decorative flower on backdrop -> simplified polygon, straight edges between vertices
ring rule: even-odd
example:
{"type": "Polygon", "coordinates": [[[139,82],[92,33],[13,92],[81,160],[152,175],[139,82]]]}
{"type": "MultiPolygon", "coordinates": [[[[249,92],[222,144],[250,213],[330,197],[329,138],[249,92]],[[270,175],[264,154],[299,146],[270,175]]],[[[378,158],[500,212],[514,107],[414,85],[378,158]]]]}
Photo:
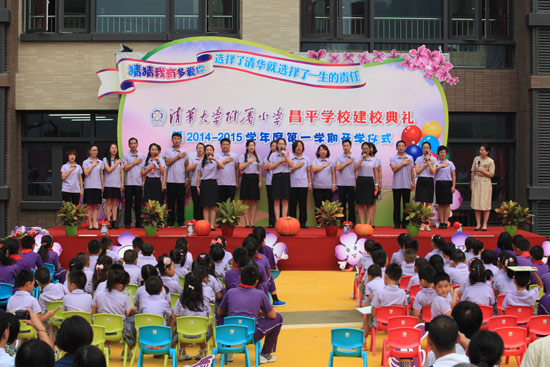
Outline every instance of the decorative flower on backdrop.
{"type": "Polygon", "coordinates": [[[370,63],[371,61],[369,58],[369,53],[367,50],[366,52],[357,54],[357,55],[360,65],[362,65],[366,63],[370,63]]]}
{"type": "Polygon", "coordinates": [[[329,53],[329,63],[338,63],[340,62],[339,57],[340,55],[336,53],[329,53]]]}
{"type": "Polygon", "coordinates": [[[264,240],[264,244],[272,249],[274,254],[276,263],[280,260],[288,260],[288,249],[286,244],[282,242],[278,242],[277,243],[278,239],[277,235],[271,232],[266,232],[266,236],[264,240]]]}
{"type": "Polygon", "coordinates": [[[399,58],[400,56],[396,51],[395,49],[392,49],[388,55],[385,57],[388,59],[392,59],[399,58]]]}
{"type": "Polygon", "coordinates": [[[364,254],[364,243],[366,240],[366,238],[357,239],[358,237],[356,233],[352,232],[348,232],[343,234],[339,236],[340,244],[336,245],[335,250],[335,257],[339,260],[340,268],[344,269],[346,264],[353,266],[357,265],[358,261],[364,254]]]}
{"type": "Polygon", "coordinates": [[[343,63],[347,63],[350,64],[354,63],[354,58],[355,54],[354,53],[350,53],[344,52],[343,55],[343,63]]]}
{"type": "Polygon", "coordinates": [[[373,53],[374,56],[372,60],[374,62],[378,62],[382,63],[384,62],[385,54],[383,51],[380,51],[374,50],[373,53]]]}
{"type": "Polygon", "coordinates": [[[407,69],[413,71],[417,69],[416,64],[413,58],[412,59],[409,55],[405,55],[404,58],[404,59],[400,64],[403,66],[407,67],[407,69]]]}
{"type": "Polygon", "coordinates": [[[320,49],[319,51],[311,50],[308,51],[308,56],[309,58],[319,60],[325,57],[326,55],[326,50],[324,49],[320,49]]]}

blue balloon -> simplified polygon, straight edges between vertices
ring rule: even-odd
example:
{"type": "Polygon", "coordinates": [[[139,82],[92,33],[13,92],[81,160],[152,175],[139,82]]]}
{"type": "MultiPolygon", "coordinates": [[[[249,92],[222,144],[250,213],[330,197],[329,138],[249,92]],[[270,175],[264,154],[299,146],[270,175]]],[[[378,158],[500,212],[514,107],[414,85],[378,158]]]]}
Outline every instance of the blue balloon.
{"type": "Polygon", "coordinates": [[[415,160],[422,155],[422,151],[420,147],[417,145],[409,145],[406,149],[406,153],[412,156],[413,157],[413,161],[417,161],[415,160]]]}
{"type": "Polygon", "coordinates": [[[422,144],[425,142],[429,142],[431,146],[431,152],[437,154],[437,150],[440,145],[440,143],[438,139],[436,137],[432,136],[423,136],[418,144],[418,146],[422,147],[422,144]]]}

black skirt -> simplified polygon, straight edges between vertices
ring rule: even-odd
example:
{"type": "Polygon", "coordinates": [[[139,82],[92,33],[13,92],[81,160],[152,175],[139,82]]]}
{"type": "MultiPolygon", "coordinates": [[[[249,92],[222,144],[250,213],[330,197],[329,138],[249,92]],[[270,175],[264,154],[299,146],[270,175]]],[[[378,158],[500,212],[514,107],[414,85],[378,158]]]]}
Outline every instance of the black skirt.
{"type": "Polygon", "coordinates": [[[156,178],[146,177],[144,185],[144,201],[146,202],[149,200],[156,200],[162,205],[164,201],[164,193],[162,190],[162,183],[160,178],[156,178]]]}
{"type": "Polygon", "coordinates": [[[212,179],[207,180],[201,180],[200,185],[200,202],[202,207],[213,207],[217,206],[218,188],[217,180],[212,179]]]}
{"type": "Polygon", "coordinates": [[[418,177],[416,187],[415,200],[418,202],[429,203],[433,203],[434,189],[434,181],[432,177],[418,177]]]}
{"type": "Polygon", "coordinates": [[[84,189],[83,203],[86,204],[101,204],[102,202],[102,196],[101,189],[84,189]]]}
{"type": "Polygon", "coordinates": [[[375,186],[373,177],[359,176],[356,182],[356,192],[355,197],[357,205],[374,205],[374,194],[375,186]]]}
{"type": "Polygon", "coordinates": [[[108,199],[116,199],[120,200],[121,198],[121,192],[120,188],[110,187],[105,187],[103,193],[103,198],[108,199]]]}
{"type": "Polygon", "coordinates": [[[288,200],[290,197],[290,173],[278,173],[273,175],[272,182],[272,195],[273,199],[277,199],[279,200],[284,199],[288,200]]]}
{"type": "Polygon", "coordinates": [[[259,179],[259,174],[243,174],[241,179],[240,192],[240,200],[260,200],[259,179]]]}
{"type": "Polygon", "coordinates": [[[451,192],[452,185],[452,181],[437,181],[435,186],[436,198],[436,203],[439,204],[444,205],[448,205],[452,204],[452,196],[453,196],[451,192]]]}

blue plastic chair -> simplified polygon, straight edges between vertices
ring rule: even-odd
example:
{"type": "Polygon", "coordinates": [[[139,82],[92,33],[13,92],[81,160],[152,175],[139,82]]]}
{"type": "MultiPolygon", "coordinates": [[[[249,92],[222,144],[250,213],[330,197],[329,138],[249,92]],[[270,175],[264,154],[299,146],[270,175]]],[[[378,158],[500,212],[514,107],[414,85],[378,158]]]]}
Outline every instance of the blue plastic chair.
{"type": "Polygon", "coordinates": [[[0,283],[0,306],[6,306],[10,297],[12,296],[13,292],[13,286],[9,284],[5,283],[0,283]]]}
{"type": "Polygon", "coordinates": [[[254,337],[256,322],[257,321],[253,318],[241,316],[229,316],[224,318],[224,325],[237,325],[246,326],[248,330],[248,335],[247,344],[251,344],[255,345],[255,366],[258,367],[259,363],[261,347],[261,339],[254,343],[254,337]]]}
{"type": "Polygon", "coordinates": [[[221,354],[221,365],[227,364],[226,354],[244,353],[245,357],[246,367],[250,367],[250,361],[248,351],[246,347],[246,344],[248,340],[248,329],[246,326],[234,325],[224,325],[216,327],[216,339],[217,347],[212,350],[214,358],[212,363],[212,367],[215,367],[215,359],[217,354],[221,354]]]}
{"type": "MultiPolygon", "coordinates": [[[[167,326],[153,325],[139,326],[139,340],[140,348],[137,366],[139,367],[143,367],[143,358],[145,354],[160,355],[169,355],[172,359],[172,366],[177,367],[177,360],[175,348],[170,348],[172,337],[171,328],[167,326]]],[[[165,360],[165,367],[166,365],[166,358],[165,360]]]]}
{"type": "Polygon", "coordinates": [[[44,263],[43,266],[47,268],[49,270],[51,278],[51,282],[53,283],[57,283],[57,281],[54,281],[55,267],[53,264],[49,263],[44,263]]]}
{"type": "Polygon", "coordinates": [[[347,357],[362,358],[364,367],[367,367],[367,357],[366,352],[362,351],[362,349],[364,338],[364,333],[362,329],[346,328],[335,328],[331,330],[331,342],[333,349],[330,353],[329,367],[333,367],[333,357],[347,357]]]}
{"type": "Polygon", "coordinates": [[[33,290],[33,294],[32,295],[38,300],[41,293],[41,290],[39,286],[35,286],[33,290]]]}

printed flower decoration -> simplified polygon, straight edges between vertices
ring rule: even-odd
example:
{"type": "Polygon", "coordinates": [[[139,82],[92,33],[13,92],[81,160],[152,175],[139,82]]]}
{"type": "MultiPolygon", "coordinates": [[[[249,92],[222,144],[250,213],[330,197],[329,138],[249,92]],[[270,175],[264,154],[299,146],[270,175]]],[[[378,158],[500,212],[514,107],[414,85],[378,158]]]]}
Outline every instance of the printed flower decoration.
{"type": "Polygon", "coordinates": [[[354,59],[353,61],[355,55],[354,53],[350,53],[344,52],[343,55],[343,63],[353,64],[354,63],[354,59]]]}
{"type": "Polygon", "coordinates": [[[277,243],[278,239],[277,235],[271,232],[266,232],[266,236],[264,240],[264,244],[272,249],[274,254],[276,264],[280,260],[288,260],[288,249],[286,244],[282,242],[278,242],[277,243]]]}
{"type": "Polygon", "coordinates": [[[335,250],[335,257],[339,260],[340,268],[343,269],[347,263],[352,266],[357,265],[358,261],[364,254],[364,243],[366,240],[366,238],[357,239],[358,237],[356,233],[352,232],[348,232],[341,235],[339,239],[341,244],[336,245],[335,250]]]}
{"type": "Polygon", "coordinates": [[[336,63],[336,64],[340,62],[339,58],[339,54],[335,53],[329,53],[329,63],[336,63]]]}
{"type": "Polygon", "coordinates": [[[434,71],[431,69],[425,69],[424,76],[426,78],[433,79],[434,71]]]}
{"type": "Polygon", "coordinates": [[[417,69],[414,59],[409,56],[410,55],[405,55],[404,58],[404,62],[403,60],[400,64],[403,66],[407,67],[407,69],[413,71],[417,69]]]}
{"type": "Polygon", "coordinates": [[[457,84],[459,80],[459,78],[457,77],[451,77],[446,80],[446,81],[448,84],[452,86],[457,84]]]}
{"type": "Polygon", "coordinates": [[[378,51],[377,50],[373,51],[373,53],[374,56],[372,60],[374,62],[378,62],[382,63],[384,62],[385,54],[383,51],[378,51]]]}
{"type": "Polygon", "coordinates": [[[448,78],[449,74],[446,68],[440,65],[440,66],[435,69],[434,76],[441,82],[443,82],[448,78]]]}
{"type": "Polygon", "coordinates": [[[414,49],[410,50],[409,54],[412,56],[416,64],[423,56],[424,52],[425,54],[426,48],[424,44],[417,49],[414,49]]]}
{"type": "Polygon", "coordinates": [[[369,53],[367,50],[366,52],[357,54],[357,55],[360,65],[362,65],[366,63],[370,63],[371,61],[369,58],[369,53]]]}
{"type": "Polygon", "coordinates": [[[398,55],[395,49],[392,49],[388,55],[386,57],[387,59],[391,59],[398,58],[400,57],[399,53],[398,55]]]}
{"type": "Polygon", "coordinates": [[[320,49],[319,51],[311,50],[308,51],[308,56],[309,58],[319,60],[325,57],[326,55],[326,50],[324,49],[320,49]]]}

